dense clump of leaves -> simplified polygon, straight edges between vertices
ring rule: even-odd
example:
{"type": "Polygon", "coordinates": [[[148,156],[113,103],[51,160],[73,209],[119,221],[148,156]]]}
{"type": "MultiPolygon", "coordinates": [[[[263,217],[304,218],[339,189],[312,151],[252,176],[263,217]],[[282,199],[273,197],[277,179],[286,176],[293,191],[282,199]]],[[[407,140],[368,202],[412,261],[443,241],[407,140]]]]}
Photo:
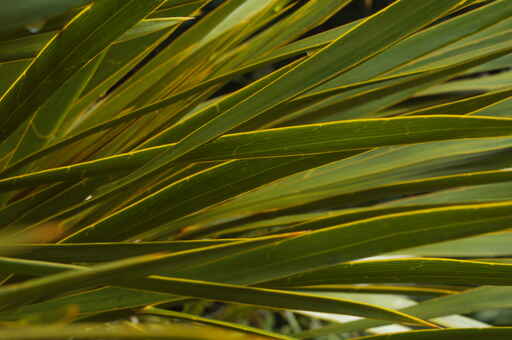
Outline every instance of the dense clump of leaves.
{"type": "Polygon", "coordinates": [[[509,263],[512,220],[512,178],[510,152],[512,145],[512,89],[509,84],[512,46],[507,33],[512,27],[511,1],[399,0],[367,17],[317,34],[307,34],[352,3],[348,0],[227,0],[51,0],[2,3],[0,38],[0,250],[0,320],[4,326],[0,337],[12,339],[230,339],[287,339],[335,336],[357,337],[367,333],[392,339],[510,339],[512,329],[494,327],[461,314],[511,306],[512,267],[509,263]]]}

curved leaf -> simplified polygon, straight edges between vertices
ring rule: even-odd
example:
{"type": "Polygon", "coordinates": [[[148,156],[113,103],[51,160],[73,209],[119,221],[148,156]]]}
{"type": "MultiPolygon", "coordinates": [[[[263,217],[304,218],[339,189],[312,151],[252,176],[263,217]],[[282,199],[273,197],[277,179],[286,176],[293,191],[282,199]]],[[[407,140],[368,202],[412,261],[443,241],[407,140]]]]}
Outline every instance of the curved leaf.
{"type": "MultiPolygon", "coordinates": [[[[264,307],[283,309],[296,309],[345,314],[350,314],[398,322],[415,323],[430,326],[433,324],[423,321],[392,310],[353,301],[333,298],[325,298],[309,294],[224,284],[193,280],[154,276],[143,278],[135,273],[142,263],[154,268],[153,262],[161,260],[160,256],[154,254],[150,256],[140,257],[88,268],[84,267],[65,265],[58,265],[36,261],[3,259],[2,263],[9,265],[9,269],[4,267],[4,270],[14,271],[19,268],[24,273],[45,274],[44,270],[55,273],[63,273],[0,289],[0,298],[4,304],[9,300],[13,293],[22,299],[26,299],[30,296],[34,297],[38,295],[42,297],[47,294],[56,287],[60,287],[60,292],[69,291],[77,288],[77,279],[86,280],[78,285],[85,288],[101,284],[119,285],[149,291],[248,304],[264,307]],[[122,277],[127,274],[132,278],[122,277]],[[42,272],[39,266],[44,267],[42,272]]],[[[144,276],[156,270],[147,268],[139,275],[144,276]]]]}
{"type": "Polygon", "coordinates": [[[429,340],[431,339],[436,340],[440,339],[441,340],[475,340],[483,338],[493,340],[504,340],[509,339],[512,334],[512,327],[493,327],[491,328],[477,328],[459,329],[414,331],[401,334],[400,333],[375,336],[362,337],[356,338],[362,340],[399,340],[403,339],[412,340],[429,340]]]}
{"type": "MultiPolygon", "coordinates": [[[[367,120],[356,120],[292,127],[226,135],[189,153],[183,160],[189,162],[207,162],[225,160],[307,155],[366,149],[383,146],[428,142],[437,140],[499,136],[510,135],[512,130],[512,119],[450,116],[427,116],[425,117],[413,117],[367,120]]],[[[22,186],[61,181],[77,180],[121,170],[131,170],[141,166],[163,152],[171,152],[177,146],[173,144],[138,151],[65,167],[0,180],[0,189],[18,188],[22,186]]]]}
{"type": "Polygon", "coordinates": [[[321,285],[351,283],[411,283],[432,284],[475,285],[511,285],[512,279],[512,265],[477,261],[468,261],[445,259],[409,258],[391,260],[359,261],[340,264],[328,268],[292,276],[282,280],[266,283],[273,287],[290,287],[301,285],[321,285]]]}

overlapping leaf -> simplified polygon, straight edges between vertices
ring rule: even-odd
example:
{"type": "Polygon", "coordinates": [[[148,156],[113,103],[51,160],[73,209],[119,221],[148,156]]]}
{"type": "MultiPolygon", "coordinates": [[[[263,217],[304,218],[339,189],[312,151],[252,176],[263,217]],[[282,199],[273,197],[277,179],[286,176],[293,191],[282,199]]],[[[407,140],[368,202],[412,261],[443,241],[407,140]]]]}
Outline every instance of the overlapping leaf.
{"type": "MultiPolygon", "coordinates": [[[[316,1],[97,0],[68,2],[52,1],[44,8],[32,1],[6,5],[0,30],[0,111],[2,115],[0,153],[0,232],[18,240],[27,235],[57,236],[57,244],[1,244],[0,252],[14,258],[2,258],[0,321],[8,325],[83,320],[117,321],[128,314],[146,320],[180,319],[217,327],[206,334],[172,326],[176,336],[203,339],[214,335],[289,339],[289,328],[300,338],[371,329],[370,333],[387,333],[390,329],[372,329],[392,322],[417,322],[427,319],[453,329],[386,334],[390,338],[509,338],[509,329],[498,329],[461,315],[486,309],[510,307],[510,266],[508,258],[511,221],[510,100],[512,5],[511,1],[397,1],[374,14],[313,35],[311,31],[340,11],[350,11],[350,1],[316,1]],[[401,312],[378,307],[385,299],[408,302],[401,312]],[[340,324],[337,312],[374,318],[340,324]],[[261,330],[232,323],[246,312],[261,330]],[[406,254],[417,258],[359,259],[378,255],[393,256],[406,254]],[[275,324],[274,313],[263,309],[289,310],[275,324]],[[422,296],[420,304],[399,295],[422,296]],[[300,323],[290,309],[299,310],[300,323]],[[377,303],[367,305],[370,293],[377,303]],[[284,328],[268,330],[283,322],[284,328]]],[[[92,324],[87,334],[82,327],[6,329],[0,336],[33,338],[142,337],[137,333],[92,324]]],[[[159,329],[138,325],[146,337],[173,338],[159,329]]]]}

